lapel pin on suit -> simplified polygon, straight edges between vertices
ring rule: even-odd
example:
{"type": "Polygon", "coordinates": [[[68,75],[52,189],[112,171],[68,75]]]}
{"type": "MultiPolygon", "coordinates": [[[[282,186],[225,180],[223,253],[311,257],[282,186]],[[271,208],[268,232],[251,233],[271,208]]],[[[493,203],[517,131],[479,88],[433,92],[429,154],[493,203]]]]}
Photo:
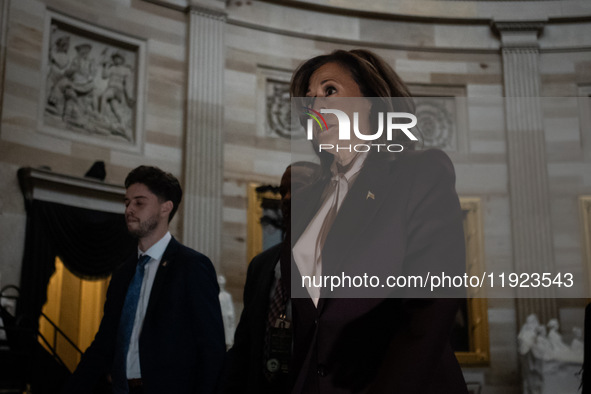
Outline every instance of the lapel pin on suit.
{"type": "Polygon", "coordinates": [[[375,196],[372,192],[368,190],[366,198],[366,200],[370,199],[375,200],[375,196]]]}
{"type": "Polygon", "coordinates": [[[161,265],[164,267],[166,267],[168,263],[168,261],[166,260],[164,261],[163,261],[161,265]]]}

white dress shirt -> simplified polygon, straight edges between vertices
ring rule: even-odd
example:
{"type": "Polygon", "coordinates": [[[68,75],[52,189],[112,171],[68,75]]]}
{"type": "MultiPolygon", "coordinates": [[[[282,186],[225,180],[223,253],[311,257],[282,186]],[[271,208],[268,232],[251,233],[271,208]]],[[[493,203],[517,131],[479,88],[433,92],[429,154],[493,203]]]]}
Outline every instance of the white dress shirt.
{"type": "Polygon", "coordinates": [[[140,292],[140,296],[136,312],[133,328],[131,335],[129,349],[127,355],[127,378],[132,379],[141,378],[140,362],[139,357],[139,339],[145,316],[154,280],[163,255],[172,237],[169,231],[162,238],[146,251],[141,251],[138,247],[138,256],[145,254],[149,255],[151,258],[145,266],[144,275],[140,292]]]}
{"type": "MultiPolygon", "coordinates": [[[[302,276],[316,277],[316,283],[321,283],[320,280],[322,273],[322,254],[323,240],[319,243],[319,239],[322,235],[323,225],[330,211],[334,208],[338,212],[350,188],[355,180],[367,157],[367,153],[360,153],[355,159],[347,171],[343,174],[338,174],[334,162],[331,169],[333,176],[329,191],[324,200],[320,208],[293,247],[293,254],[295,262],[302,276]]],[[[316,306],[317,306],[320,295],[320,288],[307,286],[308,282],[306,279],[306,287],[311,298],[316,306]]]]}

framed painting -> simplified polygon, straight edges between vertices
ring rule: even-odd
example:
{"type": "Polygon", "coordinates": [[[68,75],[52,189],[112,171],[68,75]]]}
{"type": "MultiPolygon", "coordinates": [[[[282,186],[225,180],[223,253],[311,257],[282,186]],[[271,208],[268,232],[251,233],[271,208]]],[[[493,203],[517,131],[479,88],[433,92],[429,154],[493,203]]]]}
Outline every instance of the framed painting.
{"type": "Polygon", "coordinates": [[[112,148],[140,152],[142,144],[143,112],[144,92],[145,42],[141,40],[109,30],[48,10],[46,18],[42,67],[43,84],[40,97],[40,110],[38,125],[39,131],[68,139],[112,148]]]}
{"type": "Polygon", "coordinates": [[[247,257],[249,262],[258,254],[281,241],[283,237],[282,222],[280,203],[281,198],[278,186],[266,185],[259,185],[251,182],[248,186],[247,239],[247,257]]]}
{"type": "MultiPolygon", "coordinates": [[[[452,335],[452,344],[457,358],[461,365],[466,366],[484,365],[489,362],[488,310],[487,299],[481,297],[476,293],[472,293],[462,303],[456,319],[456,323],[452,335]]],[[[476,275],[481,276],[484,271],[483,228],[480,198],[460,197],[460,202],[463,215],[463,222],[466,252],[466,271],[468,275],[476,275]]]]}

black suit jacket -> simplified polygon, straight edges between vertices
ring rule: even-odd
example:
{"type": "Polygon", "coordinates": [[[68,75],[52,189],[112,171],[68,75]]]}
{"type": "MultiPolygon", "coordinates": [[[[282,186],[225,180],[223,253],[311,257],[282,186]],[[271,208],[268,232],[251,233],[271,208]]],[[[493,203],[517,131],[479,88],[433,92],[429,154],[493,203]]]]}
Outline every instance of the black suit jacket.
{"type": "Polygon", "coordinates": [[[275,268],[280,256],[281,243],[270,248],[253,258],[248,267],[243,299],[244,307],[235,334],[233,347],[227,353],[222,394],[264,394],[273,392],[263,373],[264,361],[263,353],[265,332],[270,300],[270,292],[275,279],[275,268]]]}
{"type": "MultiPolygon", "coordinates": [[[[140,366],[146,394],[180,393],[213,393],[221,371],[225,349],[225,339],[218,295],[219,289],[214,268],[210,260],[205,256],[181,244],[172,238],[163,255],[155,277],[139,341],[140,366]]],[[[134,255],[114,273],[110,283],[104,308],[104,315],[94,341],[86,351],[73,375],[67,383],[63,392],[69,394],[77,393],[82,394],[90,393],[100,379],[111,371],[114,356],[117,331],[122,308],[129,284],[135,272],[137,259],[134,255]]]]}
{"type": "MultiPolygon", "coordinates": [[[[294,324],[294,354],[292,362],[294,393],[314,394],[361,393],[429,393],[454,394],[467,392],[462,373],[449,343],[458,303],[455,299],[417,299],[412,289],[380,289],[374,293],[355,292],[331,294],[323,290],[317,309],[309,297],[302,296],[301,277],[297,268],[288,274],[288,266],[295,267],[288,254],[282,261],[282,273],[291,276],[293,318],[294,324]]],[[[322,275],[362,275],[366,273],[379,276],[382,281],[389,275],[406,275],[431,273],[463,274],[465,270],[465,256],[461,209],[455,189],[455,177],[452,163],[443,152],[436,150],[407,153],[392,161],[381,160],[369,157],[343,203],[326,239],[322,253],[322,275]]],[[[297,240],[318,208],[325,184],[318,184],[299,194],[292,194],[292,241],[297,240]]]]}

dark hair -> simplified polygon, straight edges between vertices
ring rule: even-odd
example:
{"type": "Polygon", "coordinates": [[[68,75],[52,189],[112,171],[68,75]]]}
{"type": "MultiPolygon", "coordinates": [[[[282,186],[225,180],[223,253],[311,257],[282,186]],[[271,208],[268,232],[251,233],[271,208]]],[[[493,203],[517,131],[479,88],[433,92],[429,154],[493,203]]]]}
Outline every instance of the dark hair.
{"type": "Polygon", "coordinates": [[[161,202],[172,201],[173,207],[169,215],[169,222],[172,220],[177,210],[182,198],[182,189],[177,178],[171,174],[163,171],[156,167],[142,165],[131,171],[126,177],[124,185],[126,189],[132,185],[137,183],[144,184],[152,193],[156,195],[161,202]]]}
{"type": "MultiPolygon", "coordinates": [[[[307,161],[297,161],[287,166],[283,176],[291,168],[290,183],[288,186],[290,191],[294,189],[296,190],[314,183],[319,178],[320,172],[320,166],[319,164],[307,161]]],[[[280,193],[283,197],[287,192],[287,190],[282,190],[280,186],[280,193]]]]}
{"type": "MultiPolygon", "coordinates": [[[[348,70],[364,97],[374,97],[381,98],[378,105],[373,104],[370,116],[372,130],[377,130],[378,112],[402,112],[415,113],[415,107],[414,102],[406,85],[392,67],[376,54],[368,50],[362,49],[355,49],[350,51],[336,50],[329,54],[315,57],[301,64],[294,73],[291,81],[290,92],[292,98],[305,97],[308,90],[310,77],[319,68],[328,63],[336,63],[348,70]]],[[[414,150],[414,141],[410,141],[403,133],[398,133],[392,142],[403,145],[404,149],[414,150]]],[[[332,161],[334,157],[324,157],[320,154],[321,161],[324,167],[327,161],[332,161]]],[[[375,142],[382,143],[388,143],[385,133],[375,142]]],[[[327,155],[331,153],[321,152],[327,155]]]]}

